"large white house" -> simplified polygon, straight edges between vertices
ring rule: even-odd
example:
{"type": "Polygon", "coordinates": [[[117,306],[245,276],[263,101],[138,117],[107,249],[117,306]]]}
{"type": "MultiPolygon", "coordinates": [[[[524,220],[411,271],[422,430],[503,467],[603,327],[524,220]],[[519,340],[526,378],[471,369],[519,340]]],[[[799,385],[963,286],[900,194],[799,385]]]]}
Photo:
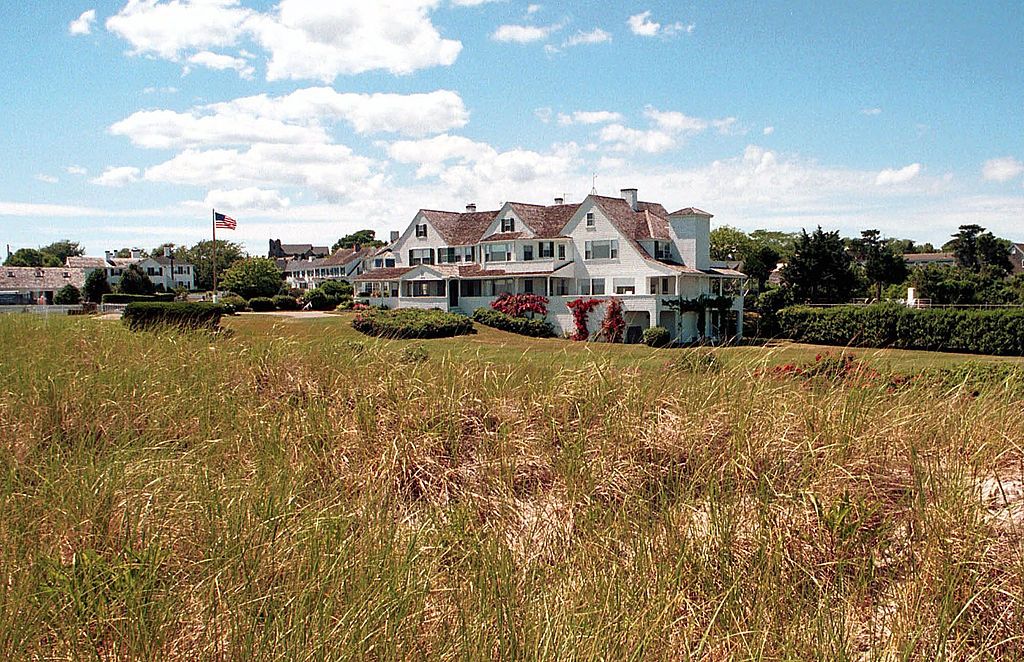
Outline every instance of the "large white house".
{"type": "Polygon", "coordinates": [[[338,280],[350,282],[356,277],[374,268],[395,267],[395,261],[389,247],[364,247],[357,245],[347,248],[340,248],[332,254],[324,258],[291,259],[286,261],[283,268],[285,281],[290,288],[299,289],[313,289],[328,280],[338,280]]]}
{"type": "Polygon", "coordinates": [[[88,273],[97,269],[103,269],[111,288],[117,286],[124,272],[130,265],[135,264],[148,276],[155,286],[162,286],[165,291],[172,291],[179,288],[195,290],[195,272],[192,264],[179,260],[175,260],[168,256],[143,256],[141,249],[132,249],[130,257],[125,258],[115,257],[113,252],[107,251],[104,257],[68,257],[65,264],[69,267],[83,269],[88,273]]]}
{"type": "MultiPolygon", "coordinates": [[[[510,202],[495,211],[478,211],[470,204],[464,212],[421,210],[391,248],[396,266],[371,270],[354,278],[358,293],[370,297],[371,303],[395,307],[436,308],[466,314],[489,303],[501,293],[532,293],[549,297],[548,318],[560,333],[572,332],[574,325],[568,303],[580,297],[619,298],[623,303],[627,340],[636,341],[644,329],[656,325],[665,327],[676,341],[742,335],[742,286],[746,275],[710,261],[710,214],[691,207],[668,213],[661,204],[639,201],[636,189],[623,189],[621,198],[591,195],[579,203],[566,204],[560,197],[550,206],[510,202]],[[731,303],[726,310],[703,305],[709,298],[731,297],[731,303]]],[[[600,309],[590,315],[591,332],[596,331],[604,314],[600,309]]]]}

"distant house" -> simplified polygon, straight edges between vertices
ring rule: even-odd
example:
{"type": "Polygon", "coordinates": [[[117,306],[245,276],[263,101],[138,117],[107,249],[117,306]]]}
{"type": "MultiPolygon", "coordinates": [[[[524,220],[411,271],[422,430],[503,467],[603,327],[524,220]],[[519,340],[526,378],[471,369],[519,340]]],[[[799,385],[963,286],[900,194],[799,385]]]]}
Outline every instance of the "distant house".
{"type": "Polygon", "coordinates": [[[0,304],[19,304],[24,305],[37,303],[42,297],[48,305],[53,303],[55,294],[65,286],[72,285],[80,289],[84,286],[87,271],[81,268],[65,267],[0,267],[0,304]]]}
{"type": "Polygon", "coordinates": [[[903,257],[908,266],[912,268],[917,267],[922,267],[930,265],[949,266],[956,266],[956,259],[954,254],[950,252],[935,252],[933,253],[906,253],[903,257]]]}
{"type": "Polygon", "coordinates": [[[288,260],[283,269],[286,282],[291,289],[313,289],[326,280],[338,280],[350,282],[356,277],[375,268],[395,267],[395,259],[389,248],[365,247],[357,245],[349,248],[341,248],[328,257],[320,259],[288,260]]]}
{"type": "Polygon", "coordinates": [[[1024,243],[1012,243],[1010,251],[1010,260],[1014,274],[1024,273],[1024,243]]]}
{"type": "Polygon", "coordinates": [[[278,266],[284,268],[288,261],[297,260],[310,260],[326,258],[330,255],[330,249],[326,246],[315,246],[311,244],[283,244],[280,239],[270,239],[269,244],[268,258],[276,260],[278,266]]]}
{"type": "Polygon", "coordinates": [[[83,269],[87,275],[97,269],[103,269],[111,287],[118,285],[125,270],[133,264],[137,265],[155,285],[167,291],[183,288],[190,290],[195,289],[195,268],[190,263],[164,256],[143,256],[141,249],[132,249],[130,257],[124,258],[115,257],[113,252],[107,251],[103,258],[82,256],[78,257],[68,257],[65,263],[67,267],[83,269]]]}

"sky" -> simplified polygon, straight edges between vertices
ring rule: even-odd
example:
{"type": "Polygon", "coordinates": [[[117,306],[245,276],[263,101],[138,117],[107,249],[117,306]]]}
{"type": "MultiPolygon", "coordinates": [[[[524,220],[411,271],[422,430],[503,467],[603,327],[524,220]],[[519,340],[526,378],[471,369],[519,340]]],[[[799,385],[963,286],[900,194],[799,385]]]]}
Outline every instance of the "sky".
{"type": "Polygon", "coordinates": [[[818,226],[852,236],[865,229],[939,245],[963,223],[977,223],[1006,238],[1024,242],[1024,2],[689,2],[648,0],[525,2],[514,0],[151,0],[0,2],[0,131],[0,243],[18,249],[70,238],[95,255],[108,249],[194,243],[209,237],[211,207],[238,219],[238,230],[221,234],[262,255],[270,238],[325,245],[357,229],[404,230],[418,209],[496,209],[507,200],[549,204],[556,196],[579,202],[594,188],[606,196],[628,187],[671,210],[692,205],[714,213],[713,226],[794,231],[818,226]]]}

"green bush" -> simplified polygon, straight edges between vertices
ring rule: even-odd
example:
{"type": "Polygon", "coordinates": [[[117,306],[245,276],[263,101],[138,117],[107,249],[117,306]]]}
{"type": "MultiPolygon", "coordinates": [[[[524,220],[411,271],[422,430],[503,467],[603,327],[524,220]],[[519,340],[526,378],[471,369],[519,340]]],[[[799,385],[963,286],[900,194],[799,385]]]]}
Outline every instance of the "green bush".
{"type": "Polygon", "coordinates": [[[296,310],[300,307],[295,297],[287,295],[278,295],[271,298],[274,306],[279,310],[296,310]]]}
{"type": "Polygon", "coordinates": [[[515,317],[492,309],[480,307],[473,312],[473,320],[484,325],[506,331],[526,336],[542,338],[549,338],[555,335],[551,324],[541,319],[531,319],[523,317],[515,317]]]}
{"type": "Polygon", "coordinates": [[[353,290],[351,285],[343,281],[325,281],[318,287],[305,293],[303,299],[315,310],[335,310],[340,306],[351,305],[353,290]]]}
{"type": "Polygon", "coordinates": [[[101,303],[106,304],[124,304],[136,302],[172,302],[175,298],[175,294],[171,293],[151,295],[141,295],[117,293],[102,294],[101,303]]]}
{"type": "Polygon", "coordinates": [[[239,295],[232,293],[218,295],[218,302],[227,308],[227,313],[230,314],[247,311],[248,307],[247,301],[239,295]]]}
{"type": "Polygon", "coordinates": [[[73,285],[69,284],[61,288],[56,294],[54,298],[54,303],[57,305],[75,305],[81,302],[81,293],[79,289],[73,285]]]}
{"type": "Polygon", "coordinates": [[[659,326],[653,326],[644,330],[643,335],[643,343],[651,347],[664,347],[668,345],[670,341],[670,333],[666,328],[659,326]]]}
{"type": "Polygon", "coordinates": [[[828,308],[796,306],[779,311],[780,335],[801,342],[847,346],[880,347],[1020,356],[1024,354],[1024,309],[979,310],[914,309],[891,303],[866,306],[839,306],[828,308]]]}
{"type": "Polygon", "coordinates": [[[389,338],[441,338],[474,333],[472,321],[467,317],[438,310],[402,309],[391,310],[371,309],[360,312],[352,322],[353,328],[368,335],[389,338]]]}
{"type": "Polygon", "coordinates": [[[129,329],[135,331],[167,328],[216,330],[225,311],[224,306],[208,303],[162,302],[132,302],[126,307],[122,319],[129,329]]]}
{"type": "Polygon", "coordinates": [[[272,311],[276,309],[273,299],[269,297],[254,297],[248,300],[248,307],[254,312],[263,312],[272,311]]]}

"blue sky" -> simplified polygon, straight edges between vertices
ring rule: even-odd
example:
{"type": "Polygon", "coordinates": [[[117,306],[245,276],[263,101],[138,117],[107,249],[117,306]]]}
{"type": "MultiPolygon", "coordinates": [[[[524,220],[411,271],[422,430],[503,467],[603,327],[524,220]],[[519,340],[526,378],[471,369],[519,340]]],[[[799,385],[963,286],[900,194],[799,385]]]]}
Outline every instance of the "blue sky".
{"type": "Polygon", "coordinates": [[[358,228],[403,229],[418,208],[495,207],[507,199],[543,203],[561,194],[578,201],[595,185],[603,195],[636,186],[643,199],[710,210],[716,224],[790,230],[820,225],[850,234],[872,227],[894,236],[941,243],[962,223],[977,222],[1017,242],[1024,239],[1024,3],[844,3],[519,2],[512,0],[390,0],[379,2],[207,0],[18,3],[2,0],[0,93],[4,140],[0,142],[0,242],[19,248],[71,237],[95,255],[108,248],[194,242],[208,235],[211,205],[241,221],[233,238],[262,254],[268,238],[325,243],[358,228]]]}

